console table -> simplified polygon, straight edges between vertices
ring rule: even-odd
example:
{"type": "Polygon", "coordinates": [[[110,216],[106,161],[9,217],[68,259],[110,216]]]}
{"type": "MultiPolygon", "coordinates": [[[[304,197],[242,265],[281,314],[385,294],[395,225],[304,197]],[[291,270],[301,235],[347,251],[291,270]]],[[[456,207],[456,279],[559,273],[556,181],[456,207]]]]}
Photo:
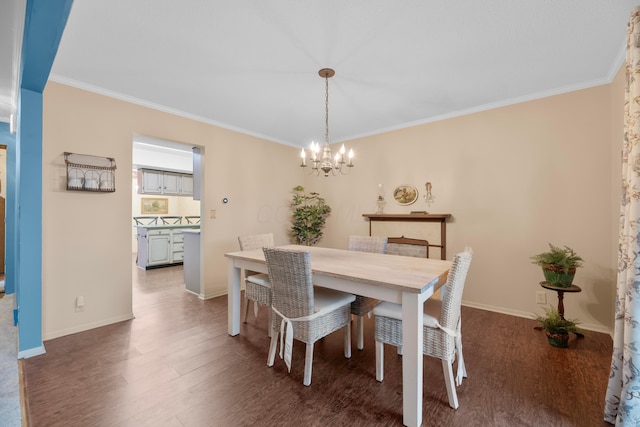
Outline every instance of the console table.
{"type": "Polygon", "coordinates": [[[440,245],[434,245],[430,244],[429,246],[437,247],[441,248],[441,259],[446,260],[446,221],[452,214],[363,214],[362,216],[369,219],[369,234],[371,237],[372,230],[371,223],[375,221],[413,222],[440,222],[440,245]]]}

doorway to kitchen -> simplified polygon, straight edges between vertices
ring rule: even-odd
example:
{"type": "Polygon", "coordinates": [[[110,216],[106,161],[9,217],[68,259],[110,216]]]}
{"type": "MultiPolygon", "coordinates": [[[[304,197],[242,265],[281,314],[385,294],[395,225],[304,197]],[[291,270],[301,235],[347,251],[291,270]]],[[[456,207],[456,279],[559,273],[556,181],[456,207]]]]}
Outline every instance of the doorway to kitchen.
{"type": "Polygon", "coordinates": [[[178,274],[184,277],[186,290],[202,298],[203,292],[200,288],[200,267],[201,263],[200,236],[202,177],[200,169],[203,154],[203,148],[180,142],[164,140],[134,134],[132,145],[132,249],[135,275],[150,274],[162,281],[162,275],[173,276],[178,274]]]}

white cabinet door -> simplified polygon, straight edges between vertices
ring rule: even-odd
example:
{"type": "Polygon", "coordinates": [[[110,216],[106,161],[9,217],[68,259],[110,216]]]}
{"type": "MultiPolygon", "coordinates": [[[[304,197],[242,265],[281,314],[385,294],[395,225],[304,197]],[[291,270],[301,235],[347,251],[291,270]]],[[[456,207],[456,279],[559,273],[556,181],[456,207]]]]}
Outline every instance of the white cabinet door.
{"type": "Polygon", "coordinates": [[[171,238],[170,234],[162,234],[158,235],[148,235],[148,260],[147,265],[152,266],[152,265],[167,264],[171,262],[172,249],[171,246],[171,238]]]}
{"type": "Polygon", "coordinates": [[[161,172],[146,170],[139,170],[142,174],[142,187],[139,191],[144,194],[162,194],[163,186],[163,173],[161,172]]]}
{"type": "Polygon", "coordinates": [[[193,187],[194,183],[194,179],[192,175],[182,175],[181,178],[181,195],[189,196],[194,194],[194,189],[193,187]]]}
{"type": "Polygon", "coordinates": [[[174,173],[164,172],[163,189],[163,194],[176,194],[176,195],[180,193],[180,174],[174,173]]]}

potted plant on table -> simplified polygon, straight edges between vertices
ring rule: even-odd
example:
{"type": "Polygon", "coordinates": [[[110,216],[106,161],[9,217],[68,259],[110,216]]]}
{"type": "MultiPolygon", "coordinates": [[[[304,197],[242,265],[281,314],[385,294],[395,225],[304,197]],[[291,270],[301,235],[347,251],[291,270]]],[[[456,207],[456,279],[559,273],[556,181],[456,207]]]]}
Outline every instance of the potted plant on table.
{"type": "Polygon", "coordinates": [[[319,241],[323,234],[323,230],[326,220],[332,209],[326,204],[324,199],[315,192],[306,193],[304,187],[300,186],[296,186],[293,190],[294,191],[292,206],[294,208],[292,216],[292,226],[290,230],[295,243],[309,246],[313,245],[319,241]]]}
{"type": "Polygon", "coordinates": [[[557,287],[571,287],[577,268],[582,267],[583,259],[572,249],[566,246],[562,247],[555,246],[549,243],[550,250],[531,257],[532,263],[542,266],[544,276],[547,283],[557,287]]]}
{"type": "Polygon", "coordinates": [[[577,320],[572,320],[564,319],[556,309],[551,307],[552,308],[546,309],[545,316],[537,316],[536,320],[540,323],[540,328],[545,331],[548,341],[552,346],[560,348],[566,348],[568,345],[569,333],[577,333],[577,320]]]}

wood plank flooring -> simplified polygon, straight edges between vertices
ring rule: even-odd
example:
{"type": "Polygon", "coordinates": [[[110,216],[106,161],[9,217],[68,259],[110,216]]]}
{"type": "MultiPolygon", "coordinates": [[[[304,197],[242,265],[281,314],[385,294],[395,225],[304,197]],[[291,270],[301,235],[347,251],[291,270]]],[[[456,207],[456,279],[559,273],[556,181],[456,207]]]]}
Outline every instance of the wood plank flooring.
{"type": "MultiPolygon", "coordinates": [[[[145,271],[133,268],[135,319],[45,342],[46,354],[23,361],[29,426],[270,426],[402,426],[401,359],[393,347],[385,346],[385,381],[379,384],[375,379],[375,355],[372,319],[365,322],[365,350],[354,349],[351,360],[343,358],[341,331],[316,343],[311,387],[303,387],[304,345],[295,341],[291,374],[278,357],[273,368],[266,367],[269,339],[267,335],[267,310],[262,306],[256,319],[251,312],[238,337],[227,335],[226,297],[203,301],[184,291],[182,266],[145,271]]],[[[468,377],[457,390],[461,408],[453,410],[448,405],[440,361],[424,357],[424,426],[608,426],[602,419],[613,342],[608,335],[586,331],[584,340],[572,337],[568,349],[552,348],[531,320],[463,307],[463,345],[468,377]]]]}

